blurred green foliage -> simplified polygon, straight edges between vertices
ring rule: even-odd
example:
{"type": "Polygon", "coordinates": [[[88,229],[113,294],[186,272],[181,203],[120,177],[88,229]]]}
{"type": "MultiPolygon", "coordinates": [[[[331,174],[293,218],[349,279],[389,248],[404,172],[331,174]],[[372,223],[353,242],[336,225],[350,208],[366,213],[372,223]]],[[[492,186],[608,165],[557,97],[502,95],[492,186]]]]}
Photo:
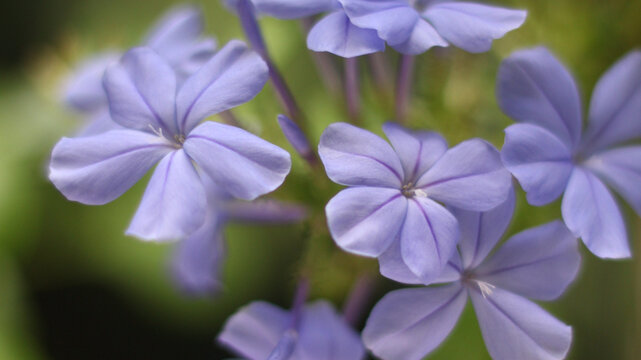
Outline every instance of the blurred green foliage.
{"type": "MultiPolygon", "coordinates": [[[[317,168],[314,173],[295,155],[293,173],[273,197],[311,205],[312,216],[306,223],[292,226],[231,226],[227,233],[229,255],[225,270],[225,289],[213,299],[188,299],[173,287],[167,270],[172,245],[145,243],[122,235],[144,190],[146,179],[112,204],[95,208],[66,201],[45,178],[49,151],[60,137],[71,133],[83,120],[59,105],[60,84],[75,63],[104,49],[124,49],[136,45],[150,24],[173,3],[166,1],[58,1],[56,11],[36,17],[59,16],[39,29],[39,23],[29,22],[30,12],[50,10],[36,6],[23,14],[25,27],[45,32],[44,41],[23,43],[25,54],[18,65],[0,69],[0,248],[0,359],[72,358],[102,353],[96,348],[112,343],[106,338],[133,324],[126,322],[101,330],[101,322],[109,315],[109,309],[84,307],[75,289],[98,288],[123,302],[137,321],[169,334],[183,334],[172,343],[161,343],[144,351],[157,358],[169,357],[163,350],[192,344],[179,339],[195,339],[211,350],[208,358],[222,358],[212,340],[228,315],[251,300],[262,299],[287,307],[300,271],[312,278],[312,297],[326,297],[340,306],[358,274],[377,271],[376,262],[340,252],[329,237],[324,222],[323,205],[340,188],[330,183],[317,168]],[[71,306],[81,308],[97,328],[75,329],[77,313],[66,307],[50,309],[47,305],[60,291],[71,296],[71,306]],[[76,331],[96,335],[85,345],[73,340],[76,331]],[[64,319],[53,323],[47,318],[64,319]]],[[[601,74],[619,57],[641,44],[641,1],[622,0],[510,0],[495,3],[529,10],[527,24],[496,42],[489,54],[469,54],[457,49],[434,49],[418,58],[409,120],[412,127],[441,131],[452,145],[471,137],[482,137],[501,147],[504,129],[512,121],[500,112],[494,95],[495,77],[500,61],[517,48],[544,44],[559,56],[576,77],[586,110],[591,90],[601,74]]],[[[560,301],[543,305],[575,329],[570,359],[641,359],[641,261],[601,261],[584,250],[582,274],[560,301]]],[[[341,93],[329,92],[315,69],[300,22],[265,18],[260,20],[271,52],[307,116],[314,142],[329,123],[347,120],[341,93]]],[[[276,114],[282,111],[269,85],[256,99],[234,111],[246,128],[292,151],[276,125],[276,114]]],[[[455,331],[430,359],[488,359],[473,311],[469,305],[455,331]]],[[[362,58],[363,126],[380,134],[380,124],[393,116],[392,86],[382,86],[371,80],[369,59],[362,58]]],[[[216,0],[197,2],[205,11],[208,34],[215,35],[221,44],[242,35],[237,19],[216,0]]],[[[533,209],[521,195],[509,234],[560,217],[559,203],[533,209]]],[[[641,223],[631,209],[624,205],[633,249],[639,251],[641,223]]],[[[400,286],[378,276],[379,282],[369,306],[388,290],[400,286]]],[[[399,56],[390,50],[383,56],[392,77],[399,56]]],[[[340,71],[341,59],[329,57],[340,71]]],[[[116,342],[117,346],[137,346],[135,341],[124,344],[116,342]]]]}

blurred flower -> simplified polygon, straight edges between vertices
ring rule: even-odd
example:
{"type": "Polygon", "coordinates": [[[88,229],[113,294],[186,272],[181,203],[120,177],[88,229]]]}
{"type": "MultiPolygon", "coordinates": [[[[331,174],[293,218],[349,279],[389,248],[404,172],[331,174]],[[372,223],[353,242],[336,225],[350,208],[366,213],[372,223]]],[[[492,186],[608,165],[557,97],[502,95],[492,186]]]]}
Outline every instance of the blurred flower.
{"type": "MultiPolygon", "coordinates": [[[[202,14],[197,8],[181,6],[170,10],[155,24],[143,43],[154,50],[169,63],[176,72],[179,84],[201,67],[213,55],[217,45],[213,38],[200,38],[204,27],[202,14]]],[[[71,76],[66,81],[64,92],[64,101],[70,107],[88,115],[89,120],[78,134],[83,136],[98,134],[112,129],[123,128],[110,118],[106,94],[102,83],[103,75],[108,66],[118,61],[121,56],[119,52],[107,52],[97,55],[81,63],[71,76]]]]}
{"type": "Polygon", "coordinates": [[[458,224],[451,212],[437,202],[470,210],[481,211],[488,210],[504,202],[511,188],[511,177],[501,163],[498,151],[490,144],[479,139],[468,140],[449,150],[445,141],[440,135],[429,132],[410,133],[400,126],[390,123],[384,125],[383,130],[392,143],[393,148],[381,138],[370,132],[344,123],[336,123],[329,126],[321,136],[319,153],[329,178],[335,182],[350,187],[338,193],[325,207],[330,231],[337,244],[346,251],[369,257],[379,257],[400,246],[403,261],[422,281],[429,282],[439,275],[455,250],[459,235],[458,224]]]}
{"type": "MultiPolygon", "coordinates": [[[[374,307],[363,332],[364,344],[382,359],[421,359],[440,345],[453,329],[465,306],[469,295],[474,307],[488,351],[493,359],[502,360],[525,359],[563,359],[568,352],[572,336],[572,329],[526,298],[541,300],[552,300],[560,296],[575,277],[581,264],[576,239],[559,220],[524,231],[510,238],[488,260],[486,257],[499,240],[510,222],[514,208],[514,194],[504,203],[492,210],[483,213],[452,209],[461,226],[461,239],[457,249],[438,281],[451,284],[436,287],[404,289],[390,292],[374,307]]],[[[398,246],[385,262],[389,276],[398,281],[411,284],[423,283],[403,263],[398,246]]]]}
{"type": "Polygon", "coordinates": [[[565,223],[576,236],[581,238],[592,253],[603,258],[622,258],[631,256],[624,221],[614,198],[602,181],[610,185],[641,215],[641,146],[620,146],[626,142],[641,137],[641,52],[635,51],[627,55],[606,72],[596,85],[590,106],[588,127],[582,136],[581,99],[573,78],[559,61],[547,50],[541,47],[516,52],[501,64],[498,79],[498,100],[504,112],[521,123],[507,127],[505,142],[501,155],[505,165],[519,181],[526,192],[528,203],[539,206],[552,202],[563,193],[562,212],[565,223]]]}
{"type": "Polygon", "coordinates": [[[218,292],[222,286],[220,273],[225,259],[224,228],[229,223],[290,223],[302,220],[306,215],[306,209],[297,205],[281,203],[274,200],[256,200],[252,202],[244,202],[236,200],[205,175],[200,175],[207,195],[207,211],[203,225],[197,230],[178,244],[172,260],[172,269],[173,277],[178,287],[193,295],[209,295],[218,292]]]}
{"type": "Polygon", "coordinates": [[[318,301],[304,307],[300,313],[288,312],[268,303],[262,302],[254,302],[242,309],[228,320],[218,339],[221,343],[240,355],[252,360],[276,359],[289,360],[356,360],[365,358],[365,350],[356,332],[347,325],[341,316],[337,314],[331,305],[324,301],[318,301]],[[300,316],[300,321],[291,318],[300,316]],[[298,321],[299,325],[291,326],[298,321]]]}
{"type": "Polygon", "coordinates": [[[241,41],[231,41],[196,73],[187,79],[177,92],[175,71],[154,51],[148,48],[136,48],[126,53],[118,64],[111,65],[105,73],[104,84],[113,120],[127,129],[113,130],[93,136],[76,138],[63,138],[53,149],[49,177],[59,190],[70,200],[95,205],[107,203],[118,197],[141,178],[154,165],[159,161],[127,233],[148,240],[167,240],[185,237],[200,228],[205,220],[206,206],[205,191],[193,162],[219,186],[236,198],[251,200],[280,186],[291,167],[290,156],[286,151],[239,128],[213,122],[199,123],[206,117],[239,105],[252,99],[263,87],[267,79],[267,67],[257,54],[249,50],[241,41]]]}

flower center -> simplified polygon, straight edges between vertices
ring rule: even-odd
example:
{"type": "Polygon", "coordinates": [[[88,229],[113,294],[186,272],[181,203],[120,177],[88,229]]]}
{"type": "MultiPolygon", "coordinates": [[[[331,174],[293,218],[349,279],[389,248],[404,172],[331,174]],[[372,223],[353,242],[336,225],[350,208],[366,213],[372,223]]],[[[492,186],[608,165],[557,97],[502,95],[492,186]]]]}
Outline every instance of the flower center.
{"type": "Polygon", "coordinates": [[[462,282],[466,283],[466,284],[474,286],[474,285],[478,286],[478,287],[482,294],[483,298],[486,298],[491,295],[496,287],[493,285],[487,282],[475,279],[473,273],[469,271],[465,271],[462,275],[462,282]]]}
{"type": "Polygon", "coordinates": [[[402,186],[401,191],[404,196],[408,198],[417,197],[427,197],[427,194],[422,190],[414,187],[414,184],[411,182],[408,183],[402,186]]]}
{"type": "Polygon", "coordinates": [[[174,134],[174,139],[178,144],[183,145],[185,141],[185,136],[182,134],[176,134],[175,136],[174,134]]]}

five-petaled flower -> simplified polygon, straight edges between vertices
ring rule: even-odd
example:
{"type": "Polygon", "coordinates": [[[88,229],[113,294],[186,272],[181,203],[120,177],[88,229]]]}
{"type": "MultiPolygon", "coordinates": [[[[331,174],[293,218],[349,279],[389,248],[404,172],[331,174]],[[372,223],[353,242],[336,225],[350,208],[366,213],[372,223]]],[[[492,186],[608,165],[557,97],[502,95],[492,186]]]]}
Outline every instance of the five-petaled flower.
{"type": "Polygon", "coordinates": [[[330,232],[339,246],[350,252],[371,257],[385,257],[387,253],[399,245],[404,263],[419,277],[428,282],[439,275],[454,251],[459,237],[458,224],[451,212],[437,202],[470,210],[482,211],[491,209],[505,201],[511,188],[511,177],[501,163],[498,151],[490,144],[479,139],[468,140],[448,150],[446,142],[440,135],[429,132],[411,133],[394,123],[386,123],[383,128],[393,147],[375,134],[345,123],[336,123],[329,126],[322,135],[319,145],[319,153],[328,175],[334,182],[348,186],[328,202],[326,211],[330,232]]]}
{"type": "MultiPolygon", "coordinates": [[[[572,337],[572,329],[526,298],[541,300],[551,300],[560,296],[576,276],[580,265],[580,258],[576,239],[560,220],[523,231],[508,239],[493,255],[486,259],[508,226],[514,209],[514,197],[510,196],[506,202],[492,210],[483,213],[452,209],[459,222],[462,234],[458,248],[437,282],[451,284],[422,288],[410,288],[390,292],[374,307],[363,332],[364,345],[384,360],[419,360],[436,348],[452,331],[466,304],[467,298],[471,298],[487,348],[493,359],[500,360],[529,359],[563,359],[568,352],[572,337]]],[[[419,284],[423,283],[402,263],[400,249],[396,248],[383,269],[390,278],[408,284],[419,284]]]]}
{"type": "Polygon", "coordinates": [[[506,136],[501,155],[507,169],[514,174],[527,194],[528,203],[539,206],[549,203],[563,194],[562,213],[566,225],[576,236],[581,238],[591,252],[602,258],[622,258],[631,256],[624,221],[614,198],[603,183],[610,185],[641,215],[641,147],[624,144],[641,136],[641,51],[631,52],[604,74],[595,87],[590,106],[587,130],[582,134],[581,100],[572,77],[559,61],[545,48],[536,48],[516,52],[501,64],[498,79],[498,98],[503,111],[520,123],[506,128],[506,136]]]}
{"type": "Polygon", "coordinates": [[[280,186],[291,167],[290,156],[286,151],[239,128],[209,121],[199,124],[206,117],[231,108],[250,100],[263,88],[268,76],[268,68],[257,54],[249,50],[241,41],[231,41],[178,88],[174,70],[155,52],[148,48],[136,48],[126,53],[120,62],[109,67],[105,74],[104,83],[112,119],[124,128],[110,131],[94,136],[75,138],[64,138],[53,148],[49,178],[68,199],[91,205],[104,204],[117,198],[141,178],[154,164],[158,163],[138,209],[127,231],[131,235],[150,240],[164,240],[184,238],[202,226],[206,215],[206,196],[198,171],[202,171],[226,192],[240,199],[251,200],[280,186]]]}

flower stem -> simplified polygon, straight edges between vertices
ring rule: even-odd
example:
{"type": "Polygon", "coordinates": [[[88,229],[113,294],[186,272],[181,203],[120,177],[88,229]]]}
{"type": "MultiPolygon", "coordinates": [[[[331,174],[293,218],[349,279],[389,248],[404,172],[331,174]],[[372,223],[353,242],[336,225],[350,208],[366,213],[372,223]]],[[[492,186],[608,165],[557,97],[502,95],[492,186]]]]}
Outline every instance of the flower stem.
{"type": "Polygon", "coordinates": [[[359,87],[358,64],[357,58],[345,58],[345,88],[347,105],[348,115],[352,123],[357,123],[360,115],[360,94],[359,87]]]}
{"type": "Polygon", "coordinates": [[[343,307],[343,316],[346,322],[354,327],[359,322],[363,314],[375,284],[374,279],[368,274],[362,274],[356,281],[343,307]]]}
{"type": "Polygon", "coordinates": [[[413,74],[415,59],[413,55],[408,55],[404,54],[401,58],[401,62],[399,68],[396,89],[396,105],[395,118],[398,123],[405,123],[409,104],[409,100],[412,84],[413,74]]]}
{"type": "MultiPolygon", "coordinates": [[[[320,76],[327,90],[332,94],[336,94],[340,95],[342,91],[340,76],[331,58],[325,53],[312,51],[312,58],[320,76]]],[[[310,32],[315,20],[311,17],[306,17],[301,20],[301,24],[306,34],[310,32]]]]}

